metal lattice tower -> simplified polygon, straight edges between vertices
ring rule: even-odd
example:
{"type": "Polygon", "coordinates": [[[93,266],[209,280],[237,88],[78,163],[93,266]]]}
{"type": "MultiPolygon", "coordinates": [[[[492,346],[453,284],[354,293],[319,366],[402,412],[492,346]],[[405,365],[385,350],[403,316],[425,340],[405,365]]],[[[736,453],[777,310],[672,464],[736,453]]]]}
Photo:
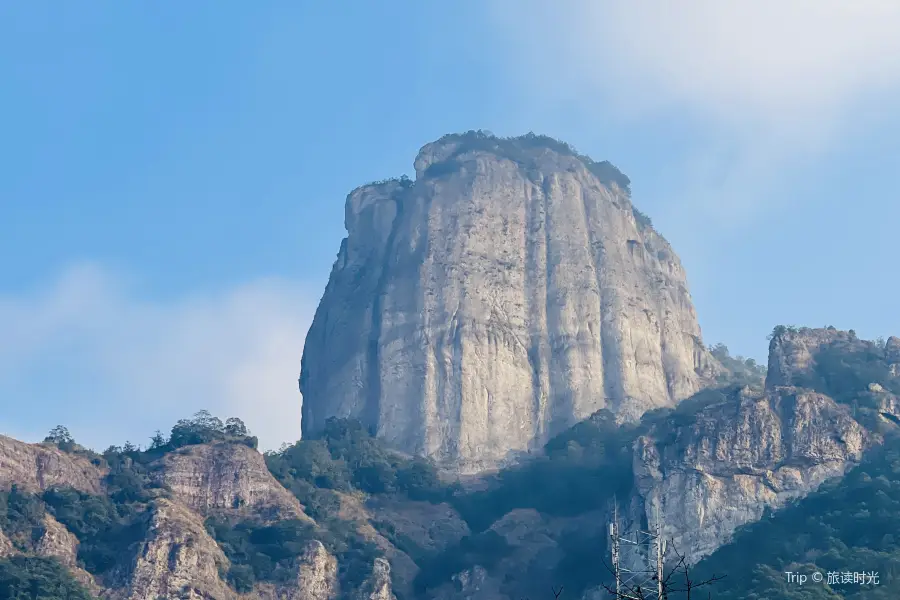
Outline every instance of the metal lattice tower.
{"type": "Polygon", "coordinates": [[[638,600],[632,591],[639,586],[642,592],[642,598],[649,600],[665,600],[663,593],[663,570],[666,545],[661,535],[662,528],[657,505],[655,522],[647,531],[639,529],[630,533],[630,537],[626,537],[620,530],[618,519],[618,508],[616,503],[613,512],[613,519],[609,524],[609,534],[611,539],[612,561],[615,579],[615,599],[629,599],[638,600]],[[632,557],[623,565],[623,555],[632,557]]]}

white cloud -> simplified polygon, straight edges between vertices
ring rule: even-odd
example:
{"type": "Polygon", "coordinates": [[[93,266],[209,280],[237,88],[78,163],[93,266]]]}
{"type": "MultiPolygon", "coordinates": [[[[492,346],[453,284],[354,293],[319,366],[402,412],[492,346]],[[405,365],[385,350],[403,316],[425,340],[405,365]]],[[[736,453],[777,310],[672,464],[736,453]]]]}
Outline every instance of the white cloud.
{"type": "Polygon", "coordinates": [[[890,0],[803,0],[747,2],[742,1],[694,0],[679,3],[570,0],[551,5],[535,0],[496,0],[495,14],[532,53],[563,63],[565,75],[575,83],[589,84],[617,101],[621,109],[642,110],[680,103],[731,123],[792,125],[797,122],[831,116],[863,94],[891,88],[900,82],[900,3],[890,0]]]}
{"type": "Polygon", "coordinates": [[[591,111],[611,111],[620,119],[644,119],[655,114],[690,122],[703,140],[686,159],[688,185],[699,189],[684,191],[687,196],[705,192],[738,196],[748,187],[759,193],[760,180],[770,180],[793,161],[810,159],[829,149],[846,129],[859,127],[896,109],[900,84],[900,3],[895,0],[769,0],[755,1],[691,0],[684,2],[569,0],[549,3],[538,0],[492,0],[492,17],[511,43],[510,47],[527,80],[530,93],[553,106],[576,104],[591,111]]]}
{"type": "Polygon", "coordinates": [[[28,296],[0,298],[0,397],[9,400],[11,409],[0,416],[0,430],[31,437],[59,422],[69,424],[77,440],[99,447],[127,440],[145,441],[155,428],[166,429],[176,420],[204,408],[220,416],[240,416],[259,437],[263,447],[271,447],[300,438],[300,398],[297,385],[303,341],[314,310],[315,297],[302,286],[275,279],[260,280],[219,293],[168,300],[144,300],[138,297],[132,284],[95,265],[78,265],[67,270],[53,283],[28,296]]]}

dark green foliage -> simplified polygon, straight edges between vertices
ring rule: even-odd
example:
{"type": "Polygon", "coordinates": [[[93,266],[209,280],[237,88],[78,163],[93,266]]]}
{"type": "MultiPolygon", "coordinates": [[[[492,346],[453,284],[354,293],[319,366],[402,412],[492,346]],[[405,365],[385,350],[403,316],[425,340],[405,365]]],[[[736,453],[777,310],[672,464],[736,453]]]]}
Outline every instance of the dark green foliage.
{"type": "Polygon", "coordinates": [[[559,541],[560,547],[563,557],[555,567],[552,579],[556,581],[564,582],[567,590],[573,598],[579,598],[586,589],[605,583],[610,583],[612,579],[608,570],[604,565],[603,561],[610,562],[607,558],[609,551],[607,539],[603,537],[587,535],[576,532],[570,532],[562,537],[559,541]]]}
{"type": "Polygon", "coordinates": [[[697,566],[696,575],[703,578],[713,572],[728,575],[727,585],[719,585],[716,597],[725,600],[800,599],[813,600],[837,597],[887,599],[900,597],[900,441],[892,439],[841,480],[826,483],[818,491],[780,511],[766,516],[760,521],[739,530],[731,544],[720,549],[697,566]],[[829,592],[827,585],[808,583],[802,588],[796,584],[788,584],[784,572],[803,571],[810,575],[814,570],[840,572],[877,571],[880,577],[879,586],[852,584],[833,586],[834,593],[829,592]]]}
{"type": "Polygon", "coordinates": [[[207,411],[203,410],[198,412],[190,419],[179,420],[172,429],[168,442],[159,447],[166,450],[171,450],[190,445],[203,444],[225,440],[243,443],[255,449],[259,445],[256,437],[250,435],[245,425],[240,419],[230,418],[224,423],[218,418],[213,416],[207,411]]]}
{"type": "Polygon", "coordinates": [[[652,221],[650,217],[632,205],[632,213],[637,224],[642,228],[648,228],[652,227],[652,221]]]}
{"type": "Polygon", "coordinates": [[[457,544],[441,552],[430,558],[421,559],[419,563],[421,570],[414,583],[416,594],[424,594],[446,582],[454,575],[476,564],[489,569],[511,553],[511,548],[504,537],[491,530],[465,537],[457,544]]]}
{"type": "Polygon", "coordinates": [[[0,597],[4,600],[92,600],[90,593],[78,582],[73,577],[67,569],[54,559],[31,556],[19,555],[0,560],[0,597]]]}
{"type": "Polygon", "coordinates": [[[767,371],[766,366],[758,364],[754,359],[740,356],[731,356],[727,347],[720,343],[709,348],[711,353],[729,372],[718,375],[718,385],[759,386],[763,385],[767,371]]]}
{"type": "Polygon", "coordinates": [[[552,515],[571,515],[605,506],[607,501],[617,494],[626,494],[632,481],[629,445],[632,435],[628,429],[616,427],[612,414],[604,410],[553,439],[546,446],[546,456],[533,459],[520,466],[502,470],[487,490],[455,496],[451,501],[473,531],[482,531],[503,515],[516,508],[532,508],[552,515]]]}
{"type": "Polygon", "coordinates": [[[62,425],[58,425],[52,429],[42,442],[53,444],[61,450],[68,452],[74,451],[76,447],[76,444],[68,429],[62,425]]]}
{"type": "Polygon", "coordinates": [[[838,401],[861,409],[872,408],[878,405],[869,390],[869,384],[879,384],[885,389],[894,393],[900,393],[900,378],[892,375],[883,344],[860,340],[853,336],[848,336],[837,340],[818,349],[814,356],[814,368],[810,371],[799,371],[794,373],[790,383],[798,387],[809,388],[829,396],[838,401]]]}
{"type": "Polygon", "coordinates": [[[846,343],[836,342],[820,350],[815,356],[816,365],[815,374],[818,378],[812,382],[814,387],[840,401],[850,403],[857,394],[867,391],[870,383],[877,383],[893,393],[900,393],[900,379],[893,376],[885,354],[884,348],[874,343],[857,341],[852,347],[846,343]]]}
{"type": "Polygon", "coordinates": [[[291,520],[268,524],[253,520],[235,522],[224,519],[209,518],[206,523],[207,529],[223,550],[232,563],[227,576],[230,585],[239,592],[248,592],[256,581],[277,582],[286,582],[296,577],[296,561],[312,540],[319,540],[338,560],[340,581],[350,588],[356,587],[369,575],[374,559],[381,554],[374,545],[364,539],[356,530],[353,524],[334,519],[329,520],[324,528],[319,528],[305,521],[291,520]]]}
{"type": "Polygon", "coordinates": [[[228,574],[228,581],[238,592],[248,592],[256,581],[284,582],[292,577],[296,577],[296,571],[291,569],[294,559],[301,554],[307,543],[315,537],[314,527],[305,522],[297,520],[282,521],[272,525],[267,525],[251,520],[234,523],[224,519],[209,518],[206,523],[207,529],[221,547],[232,564],[228,574]]]}
{"type": "Polygon", "coordinates": [[[136,450],[128,451],[117,449],[108,449],[103,456],[108,466],[109,471],[105,479],[108,495],[115,504],[127,507],[134,504],[143,504],[156,497],[167,493],[153,477],[151,463],[163,455],[162,447],[143,452],[136,450]]]}
{"type": "Polygon", "coordinates": [[[373,181],[366,185],[375,186],[380,186],[390,184],[399,184],[404,189],[412,188],[415,182],[406,175],[402,175],[402,176],[373,181]]]}
{"type": "Polygon", "coordinates": [[[421,458],[405,458],[385,449],[382,444],[370,435],[358,421],[332,418],[328,420],[320,439],[303,440],[276,453],[267,454],[266,459],[270,470],[281,483],[295,494],[305,504],[315,500],[315,487],[345,492],[355,490],[374,494],[389,493],[403,493],[414,499],[441,501],[448,497],[450,490],[439,481],[436,471],[431,463],[421,458]]]}
{"type": "MultiPolygon", "coordinates": [[[[442,484],[433,465],[424,459],[403,457],[386,449],[356,420],[329,419],[320,439],[304,440],[266,456],[267,463],[274,476],[303,503],[307,513],[321,526],[316,536],[338,559],[341,583],[351,588],[361,583],[370,572],[374,559],[382,553],[357,531],[357,525],[339,518],[340,500],[338,494],[360,491],[372,494],[399,494],[416,500],[443,501],[450,497],[456,487],[442,484]]],[[[270,577],[256,567],[254,577],[270,577]]],[[[240,574],[246,579],[246,570],[240,574]]]]}
{"type": "Polygon", "coordinates": [[[0,530],[12,541],[16,548],[22,551],[30,551],[32,542],[37,541],[43,533],[43,519],[45,512],[44,505],[37,496],[20,491],[14,484],[8,492],[0,491],[0,530]]]}
{"type": "Polygon", "coordinates": [[[459,167],[458,157],[469,152],[481,150],[495,153],[528,168],[534,168],[541,150],[548,149],[565,156],[572,156],[582,161],[593,174],[604,184],[614,183],[628,194],[630,190],[630,179],[608,161],[595,162],[590,158],[577,152],[574,148],[566,143],[544,135],[538,135],[532,132],[521,136],[505,138],[495,136],[488,132],[479,130],[443,136],[437,143],[458,143],[457,147],[451,156],[442,161],[431,164],[426,172],[426,177],[438,177],[458,171],[459,167]]]}
{"type": "Polygon", "coordinates": [[[84,568],[91,573],[101,575],[114,567],[121,559],[133,550],[133,545],[143,539],[147,526],[147,513],[140,505],[117,503],[107,497],[94,496],[72,489],[49,489],[42,495],[49,512],[79,539],[78,559],[84,568]]]}

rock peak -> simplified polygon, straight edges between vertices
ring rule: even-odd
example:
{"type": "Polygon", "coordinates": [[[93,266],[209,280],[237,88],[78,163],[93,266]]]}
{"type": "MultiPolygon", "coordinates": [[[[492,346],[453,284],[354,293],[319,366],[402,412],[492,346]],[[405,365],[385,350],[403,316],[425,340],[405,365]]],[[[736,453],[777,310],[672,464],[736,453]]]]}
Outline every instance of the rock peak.
{"type": "Polygon", "coordinates": [[[766,387],[770,389],[781,386],[791,386],[812,387],[818,356],[823,350],[840,344],[843,352],[866,351],[879,356],[888,363],[900,363],[900,341],[893,337],[884,342],[876,342],[860,339],[853,330],[843,331],[830,326],[821,328],[778,326],[773,329],[770,339],[766,387]]]}
{"type": "Polygon", "coordinates": [[[414,162],[417,180],[454,171],[460,162],[478,153],[489,154],[512,161],[527,168],[549,170],[557,169],[564,170],[579,166],[592,172],[604,185],[616,187],[630,195],[630,179],[608,161],[596,161],[580,153],[568,144],[551,137],[530,132],[523,135],[511,137],[499,137],[490,132],[482,130],[474,130],[463,133],[449,134],[422,147],[414,162]]]}
{"type": "Polygon", "coordinates": [[[682,266],[670,246],[631,205],[627,178],[608,163],[597,163],[552,138],[530,134],[516,138],[499,138],[483,132],[450,135],[423,147],[416,160],[416,180],[391,180],[361,187],[347,196],[347,232],[307,339],[301,368],[304,436],[317,434],[330,416],[357,418],[398,450],[435,457],[440,463],[469,472],[496,467],[520,453],[539,448],[550,436],[606,407],[621,420],[637,419],[646,410],[674,404],[702,387],[712,362],[703,345],[682,266]]]}

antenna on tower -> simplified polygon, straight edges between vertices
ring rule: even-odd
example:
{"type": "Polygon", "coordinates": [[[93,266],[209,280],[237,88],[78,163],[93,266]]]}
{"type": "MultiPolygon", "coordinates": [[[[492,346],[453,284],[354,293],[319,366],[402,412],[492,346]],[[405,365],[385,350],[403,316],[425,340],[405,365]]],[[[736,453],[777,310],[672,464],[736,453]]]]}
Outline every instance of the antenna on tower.
{"type": "Polygon", "coordinates": [[[612,562],[615,579],[615,600],[632,598],[630,591],[640,589],[643,598],[650,600],[664,600],[663,589],[663,572],[666,543],[662,536],[664,527],[660,517],[658,503],[654,501],[654,523],[648,523],[648,530],[636,529],[624,534],[620,527],[617,502],[613,507],[612,520],[609,524],[609,533],[611,540],[612,562]]]}

